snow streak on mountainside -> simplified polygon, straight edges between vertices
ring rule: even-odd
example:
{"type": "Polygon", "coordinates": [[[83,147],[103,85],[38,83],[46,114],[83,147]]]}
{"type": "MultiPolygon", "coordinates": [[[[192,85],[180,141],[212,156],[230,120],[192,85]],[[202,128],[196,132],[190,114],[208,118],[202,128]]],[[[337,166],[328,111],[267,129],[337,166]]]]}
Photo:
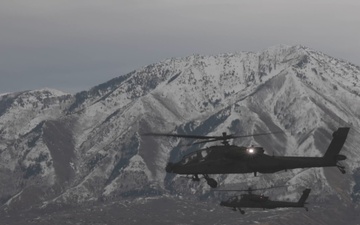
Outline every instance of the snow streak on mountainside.
{"type": "Polygon", "coordinates": [[[212,56],[193,55],[185,58],[171,59],[142,68],[75,95],[62,94],[52,90],[42,90],[0,95],[0,180],[0,203],[7,208],[26,207],[33,204],[72,203],[123,196],[157,195],[162,193],[193,194],[204,198],[209,195],[207,185],[203,182],[197,183],[166,173],[164,169],[167,162],[181,159],[182,155],[206,145],[194,147],[182,147],[186,140],[141,137],[141,132],[173,132],[203,135],[218,135],[224,132],[240,135],[277,130],[282,130],[285,134],[235,140],[236,145],[262,145],[268,154],[281,155],[291,155],[322,156],[330,143],[332,132],[343,125],[352,127],[342,152],[349,158],[345,162],[349,174],[343,175],[335,168],[321,169],[295,170],[256,177],[252,175],[219,175],[213,177],[222,185],[254,186],[290,185],[286,193],[272,190],[284,199],[297,199],[303,188],[312,188],[313,201],[323,201],[335,197],[343,200],[344,205],[358,204],[360,189],[359,151],[360,141],[356,130],[360,124],[360,68],[356,66],[301,46],[281,46],[273,47],[258,53],[245,52],[212,56]]]}

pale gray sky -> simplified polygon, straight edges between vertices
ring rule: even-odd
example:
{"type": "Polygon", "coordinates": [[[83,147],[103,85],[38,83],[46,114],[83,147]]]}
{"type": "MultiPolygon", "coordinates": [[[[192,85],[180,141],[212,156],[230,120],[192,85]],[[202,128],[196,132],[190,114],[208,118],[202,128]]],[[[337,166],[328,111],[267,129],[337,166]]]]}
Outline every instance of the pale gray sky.
{"type": "Polygon", "coordinates": [[[301,1],[289,0],[49,0],[12,0],[0,2],[0,93],[36,89],[46,87],[72,93],[88,89],[96,85],[144,66],[167,58],[188,56],[194,54],[213,54],[244,51],[258,51],[277,44],[302,45],[321,51],[329,55],[360,65],[360,0],[305,0],[301,1]]]}

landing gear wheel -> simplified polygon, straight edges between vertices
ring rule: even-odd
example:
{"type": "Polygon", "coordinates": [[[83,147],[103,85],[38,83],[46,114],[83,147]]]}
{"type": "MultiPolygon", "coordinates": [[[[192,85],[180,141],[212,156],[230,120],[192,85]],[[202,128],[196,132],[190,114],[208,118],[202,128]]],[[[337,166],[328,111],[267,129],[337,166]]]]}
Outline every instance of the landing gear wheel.
{"type": "Polygon", "coordinates": [[[343,166],[339,163],[338,162],[337,166],[341,173],[344,174],[346,173],[345,166],[343,166]]]}
{"type": "Polygon", "coordinates": [[[217,181],[215,179],[211,178],[206,174],[203,174],[204,178],[207,182],[208,185],[212,188],[216,188],[217,186],[217,181]]]}
{"type": "Polygon", "coordinates": [[[198,181],[196,182],[200,181],[200,179],[197,174],[194,174],[192,178],[193,181],[198,181]]]}
{"type": "Polygon", "coordinates": [[[217,186],[217,181],[212,178],[207,178],[209,179],[206,179],[208,185],[212,188],[216,188],[217,186]]]}

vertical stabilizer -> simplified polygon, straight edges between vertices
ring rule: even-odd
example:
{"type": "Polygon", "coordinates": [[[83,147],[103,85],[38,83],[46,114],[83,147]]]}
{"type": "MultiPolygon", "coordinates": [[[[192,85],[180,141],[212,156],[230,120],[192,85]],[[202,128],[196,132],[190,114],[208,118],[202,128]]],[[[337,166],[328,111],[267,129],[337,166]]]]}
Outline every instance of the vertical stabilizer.
{"type": "Polygon", "coordinates": [[[336,158],[343,146],[347,137],[350,127],[344,127],[342,128],[338,128],[338,130],[333,133],[333,138],[324,156],[324,158],[332,160],[336,160],[336,158]]]}
{"type": "Polygon", "coordinates": [[[312,189],[305,189],[303,192],[303,193],[298,202],[299,205],[304,206],[305,202],[308,197],[311,190],[312,189]]]}

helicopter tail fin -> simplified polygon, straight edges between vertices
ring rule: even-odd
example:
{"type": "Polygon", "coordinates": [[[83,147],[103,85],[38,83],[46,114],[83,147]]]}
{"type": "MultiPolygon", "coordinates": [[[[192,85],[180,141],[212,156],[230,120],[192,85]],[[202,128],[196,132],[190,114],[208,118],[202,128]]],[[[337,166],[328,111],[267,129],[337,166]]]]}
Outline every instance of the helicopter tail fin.
{"type": "Polygon", "coordinates": [[[333,138],[324,156],[325,159],[336,160],[341,160],[345,159],[343,155],[342,159],[340,155],[338,155],[344,144],[348,134],[350,128],[348,127],[343,127],[341,128],[337,128],[339,129],[332,134],[333,138]]]}
{"type": "Polygon", "coordinates": [[[305,202],[308,197],[311,190],[312,189],[305,189],[303,192],[303,193],[298,202],[298,203],[300,206],[304,206],[305,202]]]}

